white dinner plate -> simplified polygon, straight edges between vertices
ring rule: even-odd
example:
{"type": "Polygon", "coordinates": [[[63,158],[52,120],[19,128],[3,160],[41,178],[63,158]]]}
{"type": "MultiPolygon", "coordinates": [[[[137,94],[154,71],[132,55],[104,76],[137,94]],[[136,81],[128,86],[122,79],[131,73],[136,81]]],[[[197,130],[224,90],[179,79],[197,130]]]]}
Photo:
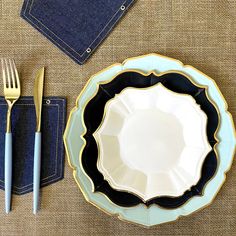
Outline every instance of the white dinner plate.
{"type": "Polygon", "coordinates": [[[207,117],[193,98],[189,95],[176,93],[166,88],[160,82],[159,84],[145,89],[129,88],[125,89],[108,102],[105,107],[104,118],[100,126],[94,134],[96,140],[99,148],[98,169],[114,189],[131,192],[146,201],[156,197],[165,196],[179,196],[196,184],[200,178],[202,166],[205,158],[212,148],[208,142],[207,134],[206,130],[207,126],[207,117]]]}

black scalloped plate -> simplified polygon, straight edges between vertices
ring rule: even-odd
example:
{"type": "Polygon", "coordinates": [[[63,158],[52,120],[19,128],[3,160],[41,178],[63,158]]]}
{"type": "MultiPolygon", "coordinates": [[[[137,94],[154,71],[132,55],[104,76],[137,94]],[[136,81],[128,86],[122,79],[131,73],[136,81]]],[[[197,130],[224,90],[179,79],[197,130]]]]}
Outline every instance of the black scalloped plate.
{"type": "Polygon", "coordinates": [[[97,166],[98,151],[96,141],[92,135],[99,126],[103,117],[104,108],[108,100],[109,100],[119,93],[125,88],[129,87],[140,88],[144,88],[152,86],[158,83],[162,83],[167,88],[175,92],[192,95],[201,108],[208,116],[207,131],[208,141],[213,148],[216,143],[216,140],[214,134],[217,129],[219,121],[217,110],[207,98],[205,89],[196,86],[186,77],[182,74],[176,72],[164,74],[160,76],[153,74],[146,76],[136,72],[125,72],[115,77],[110,83],[99,85],[99,89],[95,97],[90,100],[84,111],[84,119],[87,131],[84,137],[87,142],[82,154],[82,164],[85,171],[92,181],[94,185],[95,190],[103,193],[113,202],[118,205],[126,207],[131,207],[141,203],[143,203],[147,206],[151,204],[158,204],[159,206],[172,209],[181,206],[193,196],[201,195],[206,184],[214,175],[217,168],[217,156],[214,149],[208,154],[203,164],[201,177],[197,184],[187,191],[182,196],[176,197],[157,197],[144,203],[140,197],[138,197],[131,193],[124,191],[118,191],[112,188],[104,178],[102,174],[98,171],[97,166]]]}

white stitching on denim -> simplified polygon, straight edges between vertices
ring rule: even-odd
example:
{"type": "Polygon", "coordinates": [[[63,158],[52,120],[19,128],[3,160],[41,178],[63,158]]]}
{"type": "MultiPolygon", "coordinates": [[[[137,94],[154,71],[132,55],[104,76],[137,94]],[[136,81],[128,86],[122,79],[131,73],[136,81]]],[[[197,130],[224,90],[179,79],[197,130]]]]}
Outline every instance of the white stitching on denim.
{"type": "Polygon", "coordinates": [[[58,110],[58,120],[57,125],[58,123],[57,127],[58,126],[57,132],[56,147],[56,162],[54,172],[54,174],[53,174],[49,176],[48,176],[41,181],[46,180],[50,178],[55,176],[56,174],[57,176],[57,163],[58,157],[57,159],[58,155],[58,145],[59,133],[58,135],[59,129],[59,122],[60,112],[60,108],[58,104],[55,104],[51,106],[57,106],[58,110]]]}
{"type": "MultiPolygon", "coordinates": [[[[42,179],[41,181],[44,181],[57,175],[58,174],[57,169],[58,155],[57,151],[58,147],[58,143],[59,135],[58,136],[59,128],[59,122],[60,106],[57,104],[53,104],[50,106],[57,106],[58,108],[58,123],[57,136],[56,153],[56,162],[55,171],[53,175],[47,177],[42,179]]],[[[42,185],[50,184],[51,182],[55,182],[56,180],[61,178],[62,177],[63,163],[63,157],[62,155],[61,162],[61,167],[60,176],[56,179],[52,179],[43,183],[42,185]]],[[[23,189],[32,185],[34,184],[29,184],[22,187],[13,186],[15,187],[13,188],[19,189],[23,189]]],[[[17,191],[15,191],[15,193],[22,194],[30,190],[28,189],[26,190],[21,192],[17,191]]],[[[22,105],[30,106],[34,106],[34,104],[15,104],[19,106],[19,105],[24,106],[22,105]]],[[[64,99],[53,99],[53,98],[49,100],[57,100],[64,101],[64,99]]],[[[65,105],[63,102],[63,114],[64,114],[65,109],[65,105]]],[[[29,98],[22,98],[22,100],[32,100],[29,98]]],[[[0,106],[6,106],[6,104],[0,104],[0,106]]],[[[64,123],[65,119],[63,115],[63,123],[64,123]]],[[[4,181],[0,180],[0,182],[4,183],[4,181]]],[[[61,152],[61,156],[62,154],[64,152],[61,152]]]]}
{"type": "MultiPolygon", "coordinates": [[[[80,56],[83,56],[87,49],[81,54],[76,51],[69,45],[58,36],[51,30],[46,26],[39,20],[32,15],[31,12],[33,4],[35,0],[32,0],[32,2],[30,6],[29,12],[29,16],[30,15],[41,24],[59,39],[67,46],[77,54],[80,56]]],[[[91,46],[102,33],[109,24],[113,19],[119,12],[121,8],[121,6],[114,14],[98,35],[87,48],[90,48],[91,46]]],[[[124,5],[127,0],[124,2],[123,2],[122,6],[124,6],[124,5]]]]}
{"type": "MultiPolygon", "coordinates": [[[[23,195],[23,194],[32,192],[32,189],[27,189],[25,190],[20,192],[16,191],[13,190],[13,192],[14,194],[23,195]]],[[[50,181],[48,182],[42,183],[41,185],[42,187],[46,187],[46,186],[50,185],[50,183],[53,181],[50,181]]],[[[57,177],[59,178],[54,179],[53,182],[59,180],[61,179],[61,176],[57,177]]],[[[32,186],[33,188],[33,184],[31,184],[32,186]]]]}
{"type": "MultiPolygon", "coordinates": [[[[25,15],[25,14],[28,9],[28,5],[30,0],[27,0],[27,2],[26,6],[24,10],[24,17],[30,21],[33,26],[34,26],[41,32],[48,37],[52,41],[60,48],[74,59],[74,60],[79,62],[82,63],[88,58],[90,54],[86,54],[88,55],[84,57],[83,60],[80,60],[77,58],[67,49],[62,46],[49,35],[38,26],[29,18],[25,15]]],[[[94,47],[92,51],[94,51],[100,44],[105,38],[110,31],[111,31],[113,27],[122,16],[123,15],[120,15],[103,37],[97,42],[95,47],[94,47]]],[[[47,29],[47,27],[45,26],[32,15],[29,12],[29,16],[30,15],[34,18],[40,23],[47,29]]],[[[131,0],[129,4],[127,5],[126,10],[132,3],[136,0],[131,0]]],[[[92,45],[101,34],[104,30],[103,30],[92,43],[92,45]]],[[[67,44],[61,40],[56,34],[55,36],[59,39],[64,43],[67,44]]],[[[80,57],[82,57],[79,53],[75,51],[80,57]]],[[[112,16],[114,17],[119,11],[112,16]]],[[[125,0],[124,4],[126,2],[125,0]]],[[[109,21],[108,25],[110,23],[109,21]]],[[[84,55],[84,54],[85,53],[81,54],[84,55]]],[[[48,30],[50,31],[49,28],[48,30]]],[[[53,31],[52,33],[54,34],[53,31]]],[[[70,48],[69,45],[68,47],[70,48]]],[[[74,51],[73,48],[72,50],[74,51]]]]}
{"type": "MultiPolygon", "coordinates": [[[[55,163],[56,163],[55,167],[56,165],[55,170],[56,170],[58,157],[57,155],[58,139],[59,138],[58,133],[58,129],[57,131],[57,137],[56,152],[56,159],[55,163]]],[[[47,179],[56,175],[57,175],[57,172],[55,171],[53,175],[47,176],[47,177],[42,179],[41,181],[43,181],[47,179]]],[[[18,189],[22,189],[27,187],[33,184],[29,184],[27,185],[26,185],[22,187],[14,186],[14,188],[18,189]]],[[[34,106],[34,104],[16,104],[16,106],[34,106]]],[[[59,116],[59,106],[58,104],[54,104],[50,106],[57,106],[58,108],[58,118],[59,116]]],[[[0,104],[0,106],[8,106],[5,104],[0,104]]],[[[1,179],[0,182],[4,183],[1,179]]],[[[59,126],[58,124],[58,128],[59,130],[59,126]]]]}
{"type": "Polygon", "coordinates": [[[82,61],[77,58],[71,54],[68,50],[63,47],[49,35],[35,24],[32,20],[25,15],[23,16],[36,28],[43,34],[44,34],[56,45],[63,51],[67,53],[76,61],[81,63],[85,60],[82,60],[82,61]]]}

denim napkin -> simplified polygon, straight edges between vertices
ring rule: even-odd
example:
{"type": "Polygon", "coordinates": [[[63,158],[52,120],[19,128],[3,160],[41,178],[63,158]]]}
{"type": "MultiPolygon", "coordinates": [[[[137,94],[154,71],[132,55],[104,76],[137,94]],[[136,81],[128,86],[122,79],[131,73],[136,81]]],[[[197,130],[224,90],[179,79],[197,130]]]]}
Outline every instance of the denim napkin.
{"type": "MultiPolygon", "coordinates": [[[[12,124],[13,146],[13,193],[18,194],[18,195],[27,193],[32,191],[33,187],[33,170],[34,148],[34,138],[36,125],[35,110],[33,99],[32,97],[21,97],[14,106],[12,112],[12,124]]],[[[41,179],[41,187],[49,185],[64,178],[64,157],[63,134],[65,125],[66,111],[66,99],[57,97],[48,97],[43,99],[42,126],[42,146],[41,179]]],[[[6,118],[7,106],[3,97],[0,97],[0,117],[1,121],[0,126],[0,189],[4,189],[4,160],[5,138],[6,118]]]]}
{"type": "Polygon", "coordinates": [[[43,34],[57,46],[79,64],[83,64],[100,43],[102,42],[115,25],[128,9],[135,0],[25,0],[21,12],[21,16],[29,23],[43,34]]]}

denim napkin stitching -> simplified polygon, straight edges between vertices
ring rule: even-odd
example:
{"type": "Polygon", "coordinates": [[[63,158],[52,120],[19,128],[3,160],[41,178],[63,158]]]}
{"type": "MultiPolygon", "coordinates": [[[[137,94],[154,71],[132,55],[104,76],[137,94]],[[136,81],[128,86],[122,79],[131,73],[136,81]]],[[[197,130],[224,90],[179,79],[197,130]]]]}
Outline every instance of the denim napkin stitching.
{"type": "Polygon", "coordinates": [[[50,40],[64,52],[77,62],[82,65],[88,58],[92,53],[100,44],[106,37],[114,27],[119,20],[129,8],[131,5],[135,0],[127,0],[123,2],[119,8],[95,38],[86,48],[82,54],[76,51],[56,34],[46,26],[39,20],[33,15],[31,13],[32,8],[35,0],[25,0],[21,11],[21,16],[24,18],[33,26],[50,40]],[[57,39],[61,41],[61,43],[65,45],[66,46],[62,46],[60,43],[55,40],[57,39]],[[37,21],[35,23],[33,19],[37,21]],[[87,52],[86,56],[84,54],[87,52]],[[51,32],[52,36],[50,34],[51,32]],[[56,39],[54,39],[55,36],[56,39]]]}
{"type": "MultiPolygon", "coordinates": [[[[64,174],[64,164],[63,166],[64,156],[63,158],[64,153],[62,150],[61,155],[61,169],[59,170],[57,169],[58,161],[58,153],[59,137],[60,121],[60,108],[59,104],[52,104],[44,103],[43,105],[49,106],[53,106],[58,108],[57,110],[58,114],[57,125],[56,147],[55,169],[55,173],[51,175],[41,179],[41,187],[47,186],[51,183],[63,178],[64,174]],[[53,179],[54,175],[55,176],[58,175],[58,177],[53,179]]],[[[14,185],[14,189],[12,193],[21,194],[27,193],[33,190],[31,189],[30,191],[29,187],[33,187],[33,184],[27,184],[27,185],[20,187],[14,185]],[[25,188],[29,188],[24,191],[16,191],[18,190],[16,189],[21,190],[25,188]]],[[[62,124],[65,124],[65,99],[55,98],[44,98],[44,100],[48,101],[62,101],[62,110],[61,114],[63,115],[62,118],[62,124]]],[[[31,103],[17,104],[16,102],[15,106],[35,106],[33,105],[35,104],[31,103]]],[[[0,187],[4,189],[4,181],[0,180],[0,187]]],[[[21,98],[22,101],[27,100],[31,100],[32,102],[32,98],[21,98]]],[[[0,106],[6,106],[7,108],[7,104],[0,104],[0,106]]],[[[61,143],[59,144],[63,146],[63,141],[61,138],[61,143]]],[[[0,102],[2,99],[4,102],[4,98],[0,98],[0,102]]]]}

